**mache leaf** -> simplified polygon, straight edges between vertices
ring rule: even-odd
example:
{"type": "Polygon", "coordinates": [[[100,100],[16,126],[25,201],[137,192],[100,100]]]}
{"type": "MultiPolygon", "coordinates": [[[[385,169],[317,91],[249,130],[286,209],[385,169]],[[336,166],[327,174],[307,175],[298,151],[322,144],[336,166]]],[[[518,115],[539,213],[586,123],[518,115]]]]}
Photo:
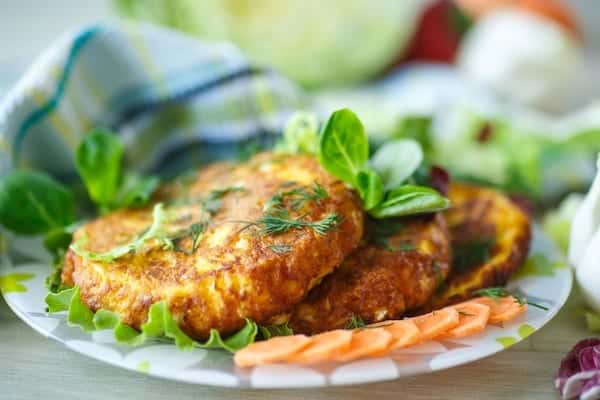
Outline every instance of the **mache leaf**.
{"type": "Polygon", "coordinates": [[[370,215],[376,218],[385,218],[419,214],[441,211],[447,209],[450,205],[450,201],[435,190],[428,187],[409,185],[403,185],[389,192],[383,202],[370,211],[370,215]]]}
{"type": "Polygon", "coordinates": [[[369,210],[377,206],[382,200],[384,196],[384,185],[381,179],[377,173],[370,169],[366,169],[359,172],[356,178],[357,189],[363,202],[365,210],[369,210]]]}
{"type": "Polygon", "coordinates": [[[416,141],[409,139],[404,139],[400,140],[396,140],[385,143],[382,147],[377,150],[370,160],[371,165],[381,178],[384,184],[386,190],[395,189],[406,181],[418,168],[421,164],[424,156],[421,147],[416,141]]]}
{"type": "Polygon", "coordinates": [[[18,233],[27,235],[45,233],[52,229],[59,228],[71,224],[75,218],[75,205],[73,195],[68,189],[45,173],[33,171],[16,170],[10,173],[0,180],[0,223],[9,230],[18,233]]]}
{"type": "Polygon", "coordinates": [[[369,154],[369,143],[363,125],[356,115],[350,109],[341,109],[332,114],[323,129],[320,137],[318,157],[321,164],[330,174],[350,184],[356,186],[356,178],[359,172],[366,165],[369,154]]]}
{"type": "Polygon", "coordinates": [[[91,199],[101,206],[104,210],[108,209],[115,199],[119,187],[119,183],[121,176],[121,163],[124,150],[123,146],[117,137],[113,134],[107,131],[101,129],[97,129],[86,135],[78,147],[76,153],[76,167],[85,184],[91,199]]]}

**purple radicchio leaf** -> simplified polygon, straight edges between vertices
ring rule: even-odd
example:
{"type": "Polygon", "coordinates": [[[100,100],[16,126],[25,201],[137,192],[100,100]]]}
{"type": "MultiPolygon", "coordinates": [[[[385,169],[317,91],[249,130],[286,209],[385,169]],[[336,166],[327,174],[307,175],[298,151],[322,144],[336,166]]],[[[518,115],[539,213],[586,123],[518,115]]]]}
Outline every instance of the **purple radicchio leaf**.
{"type": "Polygon", "coordinates": [[[561,393],[564,399],[569,399],[576,398],[585,393],[588,400],[597,398],[588,396],[596,396],[596,388],[600,383],[594,383],[600,380],[600,339],[593,338],[583,340],[576,344],[574,348],[563,358],[558,372],[558,376],[555,382],[555,386],[561,393]]]}
{"type": "Polygon", "coordinates": [[[600,344],[584,348],[579,351],[578,356],[580,367],[582,371],[596,370],[600,370],[600,344]]]}
{"type": "Polygon", "coordinates": [[[600,400],[600,370],[596,372],[595,376],[585,381],[585,382],[581,390],[580,399],[583,400],[600,400]]]}

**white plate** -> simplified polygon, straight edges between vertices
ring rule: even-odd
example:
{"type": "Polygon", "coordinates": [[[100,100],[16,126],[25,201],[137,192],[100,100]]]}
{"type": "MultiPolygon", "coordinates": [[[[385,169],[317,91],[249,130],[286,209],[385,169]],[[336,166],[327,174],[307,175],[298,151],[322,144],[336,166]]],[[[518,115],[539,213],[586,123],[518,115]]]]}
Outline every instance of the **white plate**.
{"type": "MultiPolygon", "coordinates": [[[[387,380],[445,369],[481,359],[503,350],[520,341],[546,324],[560,309],[568,298],[572,284],[571,270],[549,239],[536,228],[529,260],[518,276],[509,283],[510,289],[548,307],[547,311],[529,306],[527,313],[503,326],[489,326],[482,334],[462,339],[431,342],[415,347],[402,350],[385,357],[356,361],[343,364],[329,364],[313,366],[269,365],[248,369],[239,369],[234,366],[231,355],[222,351],[197,349],[186,352],[180,351],[173,345],[147,343],[139,347],[128,347],[115,343],[109,330],[88,334],[75,327],[68,327],[63,314],[46,314],[44,299],[45,294],[44,279],[49,270],[48,262],[31,262],[14,265],[7,258],[0,266],[0,286],[7,303],[20,318],[43,335],[61,342],[69,348],[87,356],[124,368],[160,377],[192,383],[219,386],[265,388],[286,387],[309,387],[354,384],[387,380]]],[[[37,259],[40,258],[39,242],[28,240],[24,242],[18,239],[12,243],[13,249],[37,259]]]]}

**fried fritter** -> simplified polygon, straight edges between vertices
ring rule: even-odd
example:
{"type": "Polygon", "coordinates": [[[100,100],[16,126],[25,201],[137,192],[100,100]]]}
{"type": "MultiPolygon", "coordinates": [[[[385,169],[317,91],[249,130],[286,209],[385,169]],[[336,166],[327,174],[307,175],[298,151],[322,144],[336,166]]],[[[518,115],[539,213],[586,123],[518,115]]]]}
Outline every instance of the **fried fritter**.
{"type": "Polygon", "coordinates": [[[289,322],[290,327],[297,333],[314,333],[344,327],[354,316],[360,317],[366,324],[399,317],[407,310],[418,308],[427,302],[448,274],[450,267],[450,238],[443,218],[440,214],[406,219],[376,221],[370,238],[338,268],[309,293],[308,297],[294,309],[289,322]],[[396,233],[389,229],[390,224],[400,225],[396,233]]]}
{"type": "MultiPolygon", "coordinates": [[[[347,186],[324,171],[314,158],[305,156],[283,156],[264,153],[241,165],[222,163],[203,170],[183,181],[162,187],[159,196],[169,214],[168,231],[183,231],[194,223],[202,222],[203,231],[195,238],[191,235],[177,238],[174,249],[163,248],[155,241],[148,242],[140,249],[110,262],[93,261],[71,250],[67,253],[62,278],[65,283],[79,286],[82,300],[93,310],[104,309],[118,312],[125,323],[137,328],[146,321],[149,307],[155,302],[165,301],[181,328],[191,337],[205,339],[213,327],[225,335],[239,329],[244,323],[244,318],[250,318],[258,323],[265,323],[276,315],[290,311],[322,277],[333,271],[358,245],[363,235],[364,216],[359,198],[347,186]],[[265,234],[266,227],[259,222],[274,197],[279,201],[277,206],[286,210],[288,218],[313,223],[335,214],[335,224],[321,232],[308,226],[294,226],[280,233],[265,234]],[[320,196],[305,196],[316,183],[320,184],[320,196]],[[276,197],[279,193],[293,191],[298,195],[276,197]]],[[[80,243],[84,250],[99,253],[106,252],[147,232],[152,222],[152,208],[138,210],[122,210],[101,217],[83,226],[74,236],[75,243],[80,243]]]]}
{"type": "Polygon", "coordinates": [[[435,294],[427,308],[434,309],[469,298],[475,290],[490,287],[504,286],[512,274],[522,266],[528,254],[531,238],[531,224],[528,216],[506,196],[494,190],[461,183],[451,183],[449,195],[453,207],[444,213],[452,239],[452,246],[454,254],[452,272],[442,289],[435,294]]]}

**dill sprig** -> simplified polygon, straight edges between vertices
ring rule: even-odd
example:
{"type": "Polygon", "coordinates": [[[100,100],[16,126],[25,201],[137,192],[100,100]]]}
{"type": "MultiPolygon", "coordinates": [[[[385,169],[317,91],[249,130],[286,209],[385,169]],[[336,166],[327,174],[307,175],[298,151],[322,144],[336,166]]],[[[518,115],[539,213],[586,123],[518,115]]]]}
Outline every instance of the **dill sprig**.
{"type": "Polygon", "coordinates": [[[267,246],[268,248],[277,254],[285,254],[290,252],[292,248],[292,245],[283,243],[281,244],[274,244],[267,246]]]}
{"type": "Polygon", "coordinates": [[[313,201],[319,204],[324,199],[328,198],[329,194],[323,186],[316,181],[310,189],[300,188],[296,188],[280,192],[271,197],[264,205],[263,211],[268,212],[274,209],[283,207],[286,198],[288,200],[290,208],[294,210],[301,210],[308,202],[313,201]]]}
{"type": "Polygon", "coordinates": [[[522,305],[527,304],[540,309],[547,311],[549,309],[542,305],[532,302],[528,301],[526,297],[516,294],[512,293],[505,288],[501,287],[494,287],[490,288],[486,288],[477,290],[472,293],[475,295],[488,297],[497,301],[501,298],[506,297],[514,297],[518,303],[518,304],[522,305]]]}
{"type": "Polygon", "coordinates": [[[362,328],[366,327],[366,323],[363,321],[361,317],[353,313],[350,319],[346,324],[344,328],[345,329],[355,329],[362,328]]]}
{"type": "Polygon", "coordinates": [[[283,233],[293,229],[309,228],[319,235],[324,235],[329,231],[336,229],[342,218],[338,214],[330,213],[320,220],[314,221],[308,221],[301,218],[292,218],[287,210],[281,208],[277,208],[272,212],[264,215],[256,221],[235,221],[245,224],[241,231],[253,227],[259,227],[258,234],[263,235],[275,235],[283,233]]]}
{"type": "Polygon", "coordinates": [[[207,221],[204,222],[194,223],[187,228],[177,233],[170,239],[175,243],[174,250],[190,255],[194,253],[199,246],[200,240],[202,234],[205,230],[207,226],[207,221]],[[187,237],[190,237],[192,243],[190,251],[181,247],[180,247],[178,243],[187,237]]]}
{"type": "Polygon", "coordinates": [[[205,198],[201,198],[198,200],[201,205],[205,211],[211,215],[213,215],[219,211],[222,205],[222,200],[224,196],[230,193],[239,192],[244,192],[247,190],[243,187],[239,186],[230,186],[222,189],[212,190],[205,198]]]}

